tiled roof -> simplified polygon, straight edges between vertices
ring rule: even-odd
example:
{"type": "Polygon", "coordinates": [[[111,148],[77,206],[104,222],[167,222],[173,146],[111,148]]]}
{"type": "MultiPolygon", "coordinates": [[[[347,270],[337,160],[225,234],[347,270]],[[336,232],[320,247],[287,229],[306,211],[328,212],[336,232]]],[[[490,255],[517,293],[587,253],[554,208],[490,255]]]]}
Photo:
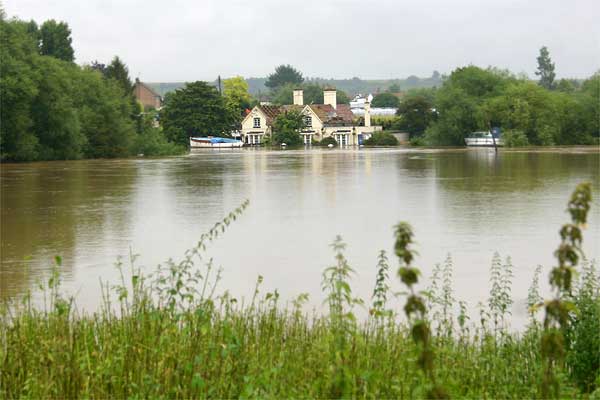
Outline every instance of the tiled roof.
{"type": "Polygon", "coordinates": [[[311,104],[310,107],[326,126],[331,125],[337,126],[341,126],[352,125],[353,115],[349,106],[344,104],[338,104],[335,110],[330,104],[311,104]]]}
{"type": "MultiPolygon", "coordinates": [[[[310,104],[309,106],[311,109],[326,126],[347,126],[352,125],[354,117],[349,105],[343,104],[338,104],[336,108],[328,104],[310,104]]],[[[281,106],[267,105],[256,106],[267,116],[267,125],[272,125],[273,121],[280,113],[294,110],[300,112],[304,109],[305,105],[285,105],[281,106]]]]}
{"type": "Polygon", "coordinates": [[[256,107],[261,110],[266,116],[266,121],[267,125],[272,125],[273,121],[281,111],[281,107],[279,106],[267,105],[260,105],[256,107]]]}
{"type": "Polygon", "coordinates": [[[138,84],[150,92],[153,96],[158,97],[160,98],[161,96],[154,91],[150,86],[138,80],[134,83],[138,84]]]}

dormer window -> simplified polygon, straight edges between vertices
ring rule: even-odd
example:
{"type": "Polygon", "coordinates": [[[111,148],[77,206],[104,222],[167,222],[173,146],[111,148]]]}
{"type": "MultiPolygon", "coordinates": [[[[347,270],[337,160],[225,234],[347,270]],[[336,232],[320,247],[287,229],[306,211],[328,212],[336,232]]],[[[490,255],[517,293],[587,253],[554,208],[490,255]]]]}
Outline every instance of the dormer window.
{"type": "Polygon", "coordinates": [[[304,123],[305,127],[312,127],[312,117],[310,116],[304,116],[304,123]]]}
{"type": "Polygon", "coordinates": [[[253,128],[260,128],[261,126],[261,124],[260,117],[255,117],[253,120],[253,128]]]}

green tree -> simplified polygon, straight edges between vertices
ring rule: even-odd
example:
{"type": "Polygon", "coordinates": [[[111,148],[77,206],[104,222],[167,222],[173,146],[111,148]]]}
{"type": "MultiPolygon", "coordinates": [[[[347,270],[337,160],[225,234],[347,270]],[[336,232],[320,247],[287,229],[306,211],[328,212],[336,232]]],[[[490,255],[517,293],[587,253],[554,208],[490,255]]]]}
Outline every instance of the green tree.
{"type": "Polygon", "coordinates": [[[202,81],[197,81],[192,83],[188,83],[182,88],[175,91],[167,98],[162,111],[161,119],[166,136],[170,141],[184,145],[189,145],[189,137],[201,135],[221,135],[228,136],[233,122],[224,100],[215,87],[202,81]]]}
{"type": "Polygon", "coordinates": [[[253,100],[248,91],[248,84],[241,75],[223,80],[224,91],[223,89],[223,95],[225,100],[225,104],[228,110],[231,114],[235,122],[239,123],[243,117],[245,110],[252,107],[253,100]]]}
{"type": "Polygon", "coordinates": [[[538,66],[538,70],[534,73],[540,77],[539,85],[545,88],[550,90],[554,88],[555,71],[555,64],[551,60],[547,47],[543,46],[540,50],[540,54],[537,58],[538,66]]]}
{"type": "Polygon", "coordinates": [[[482,104],[493,97],[501,95],[511,83],[518,82],[516,78],[506,71],[492,68],[484,69],[474,66],[468,66],[454,70],[441,87],[435,93],[434,107],[437,112],[437,120],[431,123],[426,131],[426,140],[429,144],[438,145],[447,145],[464,146],[464,139],[470,132],[489,129],[492,118],[482,110],[482,104]]]}
{"type": "Polygon", "coordinates": [[[444,85],[436,94],[435,103],[435,107],[438,113],[436,121],[430,124],[425,133],[425,139],[427,143],[434,145],[444,145],[463,146],[465,136],[469,133],[479,129],[482,125],[478,116],[478,100],[467,94],[462,88],[451,85],[444,85]]]}
{"type": "Polygon", "coordinates": [[[33,65],[38,56],[36,43],[28,33],[26,24],[13,20],[8,21],[4,18],[0,18],[0,155],[0,160],[23,161],[37,159],[39,147],[37,138],[32,131],[33,123],[30,112],[31,104],[39,92],[37,83],[41,74],[33,65]]]}
{"type": "Polygon", "coordinates": [[[418,93],[412,93],[405,96],[400,103],[400,104],[396,113],[400,118],[395,127],[408,132],[412,135],[421,136],[425,131],[429,124],[434,121],[436,117],[436,113],[433,108],[433,100],[422,94],[418,93]]]}
{"type": "Polygon", "coordinates": [[[41,159],[75,159],[83,157],[84,146],[87,139],[82,131],[74,95],[78,89],[74,78],[79,72],[79,67],[72,64],[65,65],[63,62],[52,57],[40,57],[37,66],[43,73],[37,83],[39,92],[31,105],[31,115],[34,122],[34,131],[39,141],[40,146],[39,151],[41,159]]]}
{"type": "MultiPolygon", "coordinates": [[[[112,79],[116,81],[121,89],[125,95],[132,95],[133,86],[132,82],[129,76],[129,72],[127,67],[123,61],[116,55],[112,60],[110,64],[103,70],[104,76],[108,79],[112,79]]],[[[102,64],[96,64],[98,67],[102,64]]]]}
{"type": "Polygon", "coordinates": [[[301,145],[303,142],[299,132],[302,127],[304,127],[304,121],[303,116],[299,111],[291,110],[279,114],[275,119],[273,123],[273,144],[278,145],[284,143],[291,146],[297,145],[301,145]]]}
{"type": "Polygon", "coordinates": [[[374,107],[390,107],[394,108],[398,107],[399,103],[398,97],[391,93],[384,92],[376,95],[374,97],[371,104],[374,107]]]}
{"type": "Polygon", "coordinates": [[[304,80],[303,76],[300,72],[290,65],[279,65],[275,70],[275,72],[269,75],[266,82],[265,81],[265,86],[273,90],[277,89],[286,84],[300,85],[304,80]]]}
{"type": "Polygon", "coordinates": [[[44,22],[40,29],[40,35],[41,41],[40,50],[40,54],[54,57],[64,61],[73,62],[74,60],[74,51],[72,47],[71,30],[65,22],[60,22],[58,23],[53,19],[44,22]]]}
{"type": "Polygon", "coordinates": [[[131,117],[131,96],[123,96],[122,88],[116,80],[105,79],[91,68],[87,68],[78,73],[77,92],[74,96],[78,105],[78,113],[81,124],[81,128],[87,139],[87,144],[85,148],[85,156],[92,158],[124,157],[133,153],[133,147],[136,136],[136,131],[134,121],[131,117]]]}

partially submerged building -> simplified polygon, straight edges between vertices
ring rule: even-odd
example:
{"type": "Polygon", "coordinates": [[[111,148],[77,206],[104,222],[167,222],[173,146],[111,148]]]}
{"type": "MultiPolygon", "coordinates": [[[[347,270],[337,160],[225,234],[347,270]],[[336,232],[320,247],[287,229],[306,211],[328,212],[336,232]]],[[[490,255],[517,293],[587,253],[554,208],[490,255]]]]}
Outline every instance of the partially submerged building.
{"type": "Polygon", "coordinates": [[[365,104],[364,125],[359,125],[353,114],[349,105],[345,104],[337,104],[337,93],[335,89],[324,89],[324,104],[314,104],[304,105],[303,98],[303,91],[299,89],[293,91],[293,104],[280,106],[266,105],[257,105],[250,111],[242,121],[241,140],[250,145],[260,144],[273,133],[272,128],[275,118],[281,113],[293,110],[299,111],[304,117],[305,126],[300,132],[305,144],[310,144],[315,140],[320,141],[327,137],[334,137],[341,146],[351,145],[359,145],[371,136],[373,132],[381,130],[382,126],[371,126],[370,115],[370,103],[365,104]]]}

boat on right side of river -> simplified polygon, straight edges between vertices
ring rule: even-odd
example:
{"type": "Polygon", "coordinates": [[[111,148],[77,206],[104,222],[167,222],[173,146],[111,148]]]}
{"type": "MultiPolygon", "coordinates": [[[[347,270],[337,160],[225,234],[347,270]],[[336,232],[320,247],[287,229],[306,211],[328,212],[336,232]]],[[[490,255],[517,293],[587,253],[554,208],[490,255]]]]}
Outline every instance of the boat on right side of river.
{"type": "Polygon", "coordinates": [[[486,131],[482,131],[480,132],[475,132],[471,133],[465,138],[465,142],[468,147],[495,147],[493,146],[501,147],[504,145],[503,141],[499,136],[494,136],[492,132],[486,131]]]}

